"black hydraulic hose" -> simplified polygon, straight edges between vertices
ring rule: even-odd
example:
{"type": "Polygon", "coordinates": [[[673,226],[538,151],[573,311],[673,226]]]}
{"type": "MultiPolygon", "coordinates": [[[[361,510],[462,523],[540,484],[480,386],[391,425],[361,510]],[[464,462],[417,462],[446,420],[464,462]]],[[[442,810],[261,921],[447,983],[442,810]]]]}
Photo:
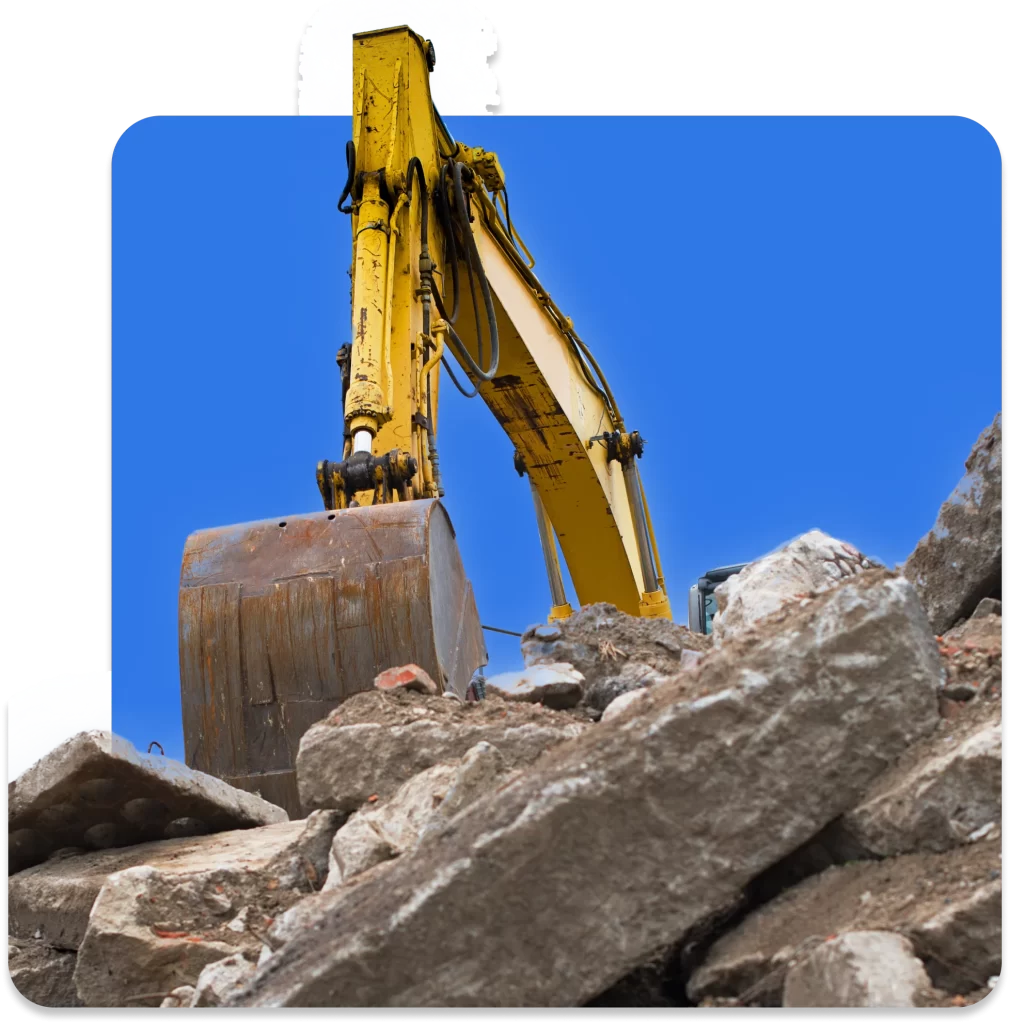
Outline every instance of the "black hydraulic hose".
{"type": "MultiPolygon", "coordinates": [[[[463,229],[468,272],[471,276],[471,289],[479,341],[479,355],[482,355],[482,334],[475,290],[472,281],[473,267],[475,263],[487,315],[490,332],[491,364],[486,371],[472,358],[454,329],[434,280],[429,275],[427,283],[440,315],[446,323],[446,332],[450,350],[459,362],[469,368],[472,374],[482,381],[492,380],[497,372],[499,354],[498,333],[490,290],[477,251],[464,201],[458,198],[457,209],[462,211],[463,229]]],[[[406,179],[406,191],[408,202],[412,201],[414,178],[418,181],[421,200],[421,241],[422,259],[430,262],[428,243],[428,191],[420,161],[415,157],[409,161],[406,179]]],[[[440,206],[447,219],[443,226],[445,234],[449,237],[454,258],[455,244],[452,238],[453,227],[444,191],[442,190],[440,206]]],[[[444,363],[446,371],[454,385],[467,398],[477,397],[478,387],[468,392],[459,382],[448,363],[444,363]]],[[[463,194],[460,164],[454,164],[454,180],[459,198],[463,194]]],[[[425,300],[423,323],[423,334],[430,335],[430,310],[425,300]]],[[[458,275],[454,270],[454,303],[453,320],[458,314],[458,275]]],[[[440,180],[445,181],[444,166],[440,174],[440,180]]]]}
{"type": "Polygon", "coordinates": [[[337,209],[344,214],[350,214],[352,211],[352,205],[344,206],[344,202],[351,193],[354,181],[356,166],[356,156],[353,140],[351,140],[346,143],[345,154],[348,171],[346,182],[338,200],[337,209]]]}
{"type": "Polygon", "coordinates": [[[438,215],[446,236],[449,262],[451,273],[453,301],[452,315],[447,316],[444,310],[440,305],[440,312],[447,323],[454,324],[458,315],[459,305],[459,283],[458,258],[447,198],[448,192],[448,183],[447,179],[449,164],[445,163],[441,168],[439,174],[439,187],[436,193],[436,200],[438,204],[438,215]]]}
{"type": "MultiPolygon", "coordinates": [[[[491,381],[497,373],[499,354],[499,337],[490,289],[477,250],[463,196],[462,179],[462,164],[456,163],[453,167],[457,214],[462,221],[461,230],[464,237],[466,255],[469,268],[476,271],[481,290],[488,322],[490,338],[490,366],[486,371],[472,358],[449,321],[441,296],[436,286],[432,282],[432,293],[440,314],[446,322],[447,336],[451,350],[459,362],[469,369],[470,373],[480,381],[491,381]]],[[[474,313],[479,337],[481,337],[480,315],[475,304],[474,313]]],[[[447,232],[452,232],[451,222],[445,226],[447,232]]],[[[458,384],[450,371],[450,376],[459,388],[458,384]]]]}

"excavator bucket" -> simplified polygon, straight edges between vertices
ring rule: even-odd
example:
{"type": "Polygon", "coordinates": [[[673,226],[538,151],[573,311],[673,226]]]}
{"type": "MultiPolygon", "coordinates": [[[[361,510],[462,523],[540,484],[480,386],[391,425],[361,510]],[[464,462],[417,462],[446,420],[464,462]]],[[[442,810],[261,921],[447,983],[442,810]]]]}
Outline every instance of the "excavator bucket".
{"type": "Polygon", "coordinates": [[[450,518],[438,500],[415,500],[281,518],[196,532],[187,539],[183,560],[179,604],[180,672],[186,763],[284,807],[292,817],[301,816],[294,770],[299,742],[304,732],[352,694],[372,687],[376,673],[393,666],[415,662],[443,688],[464,696],[473,672],[488,660],[471,585],[466,578],[450,518]]]}

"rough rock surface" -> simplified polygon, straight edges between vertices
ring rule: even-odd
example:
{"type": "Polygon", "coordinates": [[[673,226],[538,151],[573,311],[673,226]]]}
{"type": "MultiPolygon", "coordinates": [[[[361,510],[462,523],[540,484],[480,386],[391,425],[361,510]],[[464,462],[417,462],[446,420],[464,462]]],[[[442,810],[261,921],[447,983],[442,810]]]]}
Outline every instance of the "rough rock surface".
{"type": "Polygon", "coordinates": [[[80,733],[50,752],[9,785],[9,869],[11,873],[40,862],[61,849],[103,849],[133,845],[145,841],[232,830],[288,820],[284,810],[213,777],[166,758],[141,754],[127,741],[104,730],[80,733]]]}
{"type": "Polygon", "coordinates": [[[833,819],[910,743],[934,728],[941,668],[935,642],[910,583],[884,572],[864,575],[800,607],[784,608],[758,633],[726,645],[696,666],[651,689],[630,709],[552,751],[501,789],[476,801],[414,853],[394,862],[374,880],[311,897],[311,916],[229,1005],[571,1005],[585,1002],[733,898],[744,884],[833,819]]]}
{"type": "Polygon", "coordinates": [[[49,1007],[78,1007],[83,1005],[77,996],[73,975],[76,958],[74,953],[54,948],[38,941],[9,938],[8,969],[15,988],[28,1000],[39,1005],[49,1007]]]}
{"type": "Polygon", "coordinates": [[[23,939],[37,937],[61,949],[77,950],[83,941],[92,907],[107,879],[117,872],[144,865],[161,872],[187,874],[218,868],[255,872],[281,860],[299,862],[303,855],[321,864],[324,876],[329,845],[342,816],[320,815],[310,819],[197,837],[148,843],[126,848],[59,857],[8,877],[8,910],[10,934],[23,939]]]}
{"type": "Polygon", "coordinates": [[[597,678],[586,691],[585,702],[588,706],[604,712],[616,699],[629,692],[653,686],[669,678],[651,667],[639,662],[625,661],[616,673],[597,678]]]}
{"type": "Polygon", "coordinates": [[[160,1004],[160,1008],[187,1008],[191,1006],[193,998],[195,995],[195,987],[191,985],[187,985],[178,987],[167,994],[160,1004]]]}
{"type": "Polygon", "coordinates": [[[876,931],[846,932],[823,943],[789,970],[785,977],[783,1003],[784,1007],[916,1007],[930,996],[932,986],[921,961],[916,957],[911,942],[896,933],[876,931]]]}
{"type": "Polygon", "coordinates": [[[494,696],[477,703],[464,703],[402,691],[369,691],[354,695],[322,721],[309,729],[301,740],[297,764],[300,799],[305,809],[334,808],[351,812],[372,798],[387,799],[409,778],[435,765],[460,758],[482,740],[498,748],[509,768],[528,766],[548,748],[575,737],[591,723],[587,718],[521,702],[506,702],[494,696]]]}
{"type": "Polygon", "coordinates": [[[158,997],[182,985],[196,985],[203,967],[241,951],[256,960],[264,934],[275,918],[307,894],[317,891],[325,878],[329,848],[341,815],[323,812],[308,819],[236,834],[259,845],[253,850],[238,844],[229,860],[207,845],[200,853],[168,865],[148,864],[116,872],[105,882],[92,909],[85,936],[78,953],[75,981],[80,998],[89,1006],[118,1006],[140,993],[155,993],[158,997]],[[269,843],[264,835],[269,832],[277,833],[269,843]]]}
{"type": "Polygon", "coordinates": [[[255,960],[249,960],[239,952],[223,959],[207,965],[200,973],[189,1005],[195,1007],[219,1007],[246,982],[255,970],[256,966],[255,960]]]}
{"type": "Polygon", "coordinates": [[[903,573],[915,584],[935,634],[943,634],[960,619],[968,617],[983,598],[999,595],[1001,583],[1002,512],[1001,489],[1001,412],[978,438],[965,464],[966,473],[941,508],[933,528],[918,544],[903,567],[903,573]]]}
{"type": "Polygon", "coordinates": [[[520,671],[497,674],[484,680],[486,691],[507,701],[512,700],[543,704],[554,709],[568,709],[578,704],[583,695],[583,676],[568,663],[534,665],[520,671]]]}
{"type": "Polygon", "coordinates": [[[330,856],[330,872],[323,888],[329,890],[381,862],[408,852],[418,844],[426,831],[448,820],[487,791],[505,771],[505,761],[500,752],[488,743],[478,743],[460,760],[434,766],[408,780],[387,801],[364,805],[334,836],[330,856]]]}
{"type": "Polygon", "coordinates": [[[647,693],[646,688],[641,687],[635,689],[629,690],[617,696],[611,701],[607,705],[602,714],[601,721],[607,721],[619,714],[625,709],[635,703],[647,693]]]}
{"type": "Polygon", "coordinates": [[[583,675],[587,691],[595,683],[618,675],[624,662],[632,662],[649,666],[665,677],[679,672],[682,649],[705,651],[711,649],[711,639],[665,619],[647,619],[628,615],[609,604],[602,603],[586,606],[568,618],[554,623],[532,627],[523,634],[521,646],[526,666],[567,662],[583,675]]]}
{"type": "Polygon", "coordinates": [[[739,573],[732,576],[716,588],[715,594],[719,609],[712,626],[713,644],[718,646],[789,602],[823,591],[878,564],[873,562],[852,546],[815,529],[791,541],[775,551],[750,563],[739,573]]]}
{"type": "Polygon", "coordinates": [[[999,973],[1001,957],[1000,926],[1001,865],[999,843],[985,840],[941,854],[917,853],[881,861],[859,862],[830,868],[787,891],[753,913],[713,945],[701,967],[691,977],[687,992],[696,1002],[708,997],[730,998],[751,1005],[780,1005],[785,970],[792,958],[836,934],[849,931],[878,930],[897,932],[908,938],[938,986],[953,992],[968,992],[984,984],[991,975],[999,973]],[[949,965],[940,972],[938,957],[949,965]]]}
{"type": "Polygon", "coordinates": [[[841,827],[863,850],[880,857],[916,851],[942,851],[967,841],[978,829],[1001,822],[1002,759],[1001,754],[1001,703],[997,701],[977,702],[956,719],[943,723],[936,733],[912,746],[897,763],[876,781],[861,802],[842,817],[841,827]]]}

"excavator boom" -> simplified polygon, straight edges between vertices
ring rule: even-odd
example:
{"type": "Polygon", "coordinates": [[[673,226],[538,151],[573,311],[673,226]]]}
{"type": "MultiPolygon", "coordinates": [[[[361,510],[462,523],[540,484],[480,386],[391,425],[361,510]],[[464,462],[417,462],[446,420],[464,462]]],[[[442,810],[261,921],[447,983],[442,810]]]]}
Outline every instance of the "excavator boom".
{"type": "MultiPolygon", "coordinates": [[[[503,170],[495,154],[455,141],[434,107],[428,84],[436,60],[433,45],[403,26],[353,36],[354,131],[347,147],[347,180],[337,206],[352,219],[352,308],[350,340],[337,354],[345,430],[339,449],[317,463],[316,479],[326,511],[194,533],[186,543],[180,590],[180,664],[187,762],[299,812],[292,768],[304,730],[391,665],[416,662],[443,688],[464,697],[472,674],[488,661],[479,620],[445,508],[437,445],[439,389],[447,383],[484,400],[514,445],[514,468],[528,479],[550,587],[552,620],[572,614],[556,549],[560,544],[579,603],[610,602],[629,614],[671,617],[637,462],[645,442],[626,426],[599,364],[533,273],[533,263],[510,217],[503,170]]],[[[480,465],[473,470],[482,482],[495,467],[480,465]]]]}

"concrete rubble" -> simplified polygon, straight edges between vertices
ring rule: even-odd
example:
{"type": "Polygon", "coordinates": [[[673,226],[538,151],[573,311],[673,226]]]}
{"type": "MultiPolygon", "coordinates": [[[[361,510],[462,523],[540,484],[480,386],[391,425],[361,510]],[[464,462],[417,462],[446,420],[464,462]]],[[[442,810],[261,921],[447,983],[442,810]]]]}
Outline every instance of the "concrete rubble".
{"type": "Polygon", "coordinates": [[[411,851],[427,831],[445,822],[492,788],[506,771],[505,761],[498,749],[482,741],[466,753],[462,759],[433,766],[406,781],[388,801],[366,804],[339,829],[333,839],[329,863],[329,873],[324,889],[329,890],[381,862],[411,851]]]}
{"type": "Polygon", "coordinates": [[[576,736],[591,724],[588,719],[522,702],[506,702],[493,695],[478,703],[464,703],[402,691],[356,693],[320,723],[311,727],[302,738],[297,761],[300,800],[304,809],[332,808],[352,812],[372,798],[387,799],[409,778],[433,766],[459,758],[482,740],[497,748],[511,769],[529,766],[548,748],[576,736]]]}
{"type": "Polygon", "coordinates": [[[806,533],[773,552],[747,565],[741,572],[730,577],[714,590],[719,610],[713,621],[712,634],[715,647],[744,631],[788,602],[807,598],[880,564],[870,559],[851,545],[815,529],[806,533]]]}
{"type": "Polygon", "coordinates": [[[28,1000],[39,1005],[49,1007],[75,1007],[83,1005],[78,997],[73,977],[76,960],[74,953],[58,949],[38,940],[9,938],[8,968],[11,979],[16,989],[28,1000]]]}
{"type": "MultiPolygon", "coordinates": [[[[184,984],[195,984],[203,967],[240,951],[258,958],[264,933],[276,917],[308,893],[317,891],[325,881],[331,840],[343,817],[334,812],[322,812],[305,820],[266,826],[255,830],[204,837],[187,850],[165,849],[170,843],[148,845],[137,865],[114,870],[103,881],[86,920],[86,929],[78,951],[75,980],[80,997],[89,1006],[115,1006],[142,993],[165,993],[184,984]]],[[[63,878],[65,890],[77,882],[91,892],[95,879],[84,874],[95,865],[83,865],[78,878],[63,878]]],[[[45,881],[43,876],[35,876],[36,886],[45,881]]]]}
{"type": "Polygon", "coordinates": [[[998,595],[1001,583],[1002,510],[1001,491],[1001,412],[981,434],[965,462],[965,474],[942,506],[932,529],[921,540],[904,565],[903,572],[915,585],[935,634],[943,634],[961,619],[968,617],[983,599],[998,595]]]}
{"type": "Polygon", "coordinates": [[[252,794],[241,791],[218,779],[163,757],[139,754],[129,742],[108,732],[90,731],[75,735],[27,770],[9,786],[9,873],[39,863],[60,850],[90,850],[130,846],[144,841],[233,830],[287,820],[287,812],[252,794]]]}
{"type": "Polygon", "coordinates": [[[843,815],[840,825],[849,838],[870,855],[884,857],[918,850],[940,852],[968,841],[980,828],[998,826],[1001,820],[1002,763],[1001,750],[1001,704],[997,702],[980,703],[912,747],[876,781],[861,801],[843,815]]]}
{"type": "Polygon", "coordinates": [[[922,1005],[930,996],[933,987],[921,961],[916,957],[911,942],[896,933],[876,931],[846,932],[824,942],[788,970],[784,984],[783,1007],[914,1007],[922,1005]]]}
{"type": "Polygon", "coordinates": [[[1001,971],[1001,788],[1000,417],[970,453],[966,475],[905,567],[889,572],[846,543],[814,529],[756,562],[719,588],[714,638],[598,604],[522,634],[523,671],[487,677],[462,701],[411,665],[391,665],[367,692],[355,694],[304,734],[297,762],[298,789],[307,817],[297,821],[258,797],[102,733],[83,733],[60,746],[10,785],[9,966],[22,995],[43,1006],[235,1007],[240,1006],[966,1006],[987,998],[1001,971]]]}
{"type": "Polygon", "coordinates": [[[612,605],[602,603],[585,607],[567,619],[546,625],[532,627],[523,634],[521,648],[527,669],[569,667],[581,675],[583,692],[581,703],[598,717],[611,701],[629,690],[652,685],[681,671],[684,652],[702,657],[712,646],[710,637],[698,634],[664,619],[647,619],[627,615],[612,605]]]}
{"type": "Polygon", "coordinates": [[[748,881],[840,813],[895,756],[937,724],[936,692],[941,676],[940,656],[912,588],[904,580],[879,572],[838,588],[804,608],[785,608],[770,633],[726,646],[664,686],[653,687],[634,708],[550,752],[503,788],[480,798],[412,856],[401,858],[373,882],[316,896],[303,930],[268,959],[233,1005],[570,1005],[586,1001],[723,904],[748,881]],[[883,693],[876,682],[882,673],[893,682],[883,693]]]}
{"type": "Polygon", "coordinates": [[[703,964],[691,976],[687,993],[696,1003],[708,997],[732,998],[748,1005],[781,1005],[783,981],[792,959],[833,935],[854,931],[889,931],[906,936],[941,988],[954,992],[969,992],[999,970],[1001,960],[1000,923],[1001,867],[999,843],[984,841],[940,854],[917,853],[879,861],[867,861],[832,867],[786,891],[747,917],[744,921],[713,944],[703,964]]]}

